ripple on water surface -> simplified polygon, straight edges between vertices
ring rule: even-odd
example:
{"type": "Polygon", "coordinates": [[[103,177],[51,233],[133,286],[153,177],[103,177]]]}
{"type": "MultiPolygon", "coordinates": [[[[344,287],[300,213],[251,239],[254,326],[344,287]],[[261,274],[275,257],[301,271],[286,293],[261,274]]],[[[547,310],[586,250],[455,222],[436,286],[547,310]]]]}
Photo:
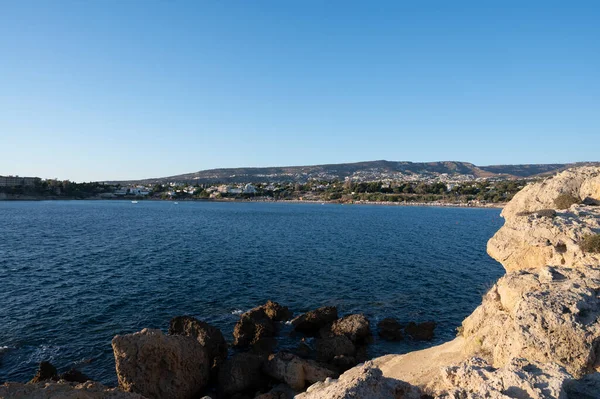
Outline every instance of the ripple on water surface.
{"type": "Polygon", "coordinates": [[[502,274],[502,267],[485,254],[485,243],[502,224],[498,209],[472,209],[294,204],[181,202],[176,208],[167,202],[89,201],[56,202],[0,202],[0,380],[26,381],[32,377],[40,360],[50,360],[62,371],[74,366],[106,384],[116,384],[110,341],[114,335],[136,331],[146,327],[166,329],[171,316],[190,314],[217,325],[229,338],[240,312],[272,299],[286,305],[297,313],[325,305],[337,305],[341,313],[362,312],[375,324],[384,317],[395,317],[402,321],[437,320],[436,339],[430,343],[375,341],[370,350],[372,355],[410,351],[451,339],[462,319],[478,305],[485,288],[502,274]]]}

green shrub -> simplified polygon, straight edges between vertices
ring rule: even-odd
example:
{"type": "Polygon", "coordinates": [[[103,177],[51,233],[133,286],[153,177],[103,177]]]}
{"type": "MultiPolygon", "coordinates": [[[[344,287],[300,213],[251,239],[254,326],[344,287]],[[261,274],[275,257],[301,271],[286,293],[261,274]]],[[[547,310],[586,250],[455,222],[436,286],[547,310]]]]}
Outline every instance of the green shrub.
{"type": "Polygon", "coordinates": [[[571,205],[580,203],[581,199],[577,197],[570,194],[560,194],[554,201],[554,203],[557,209],[567,209],[571,207],[571,205]]]}
{"type": "Polygon", "coordinates": [[[583,252],[590,253],[600,253],[600,234],[595,234],[593,235],[589,235],[583,238],[580,244],[579,245],[583,252]]]}

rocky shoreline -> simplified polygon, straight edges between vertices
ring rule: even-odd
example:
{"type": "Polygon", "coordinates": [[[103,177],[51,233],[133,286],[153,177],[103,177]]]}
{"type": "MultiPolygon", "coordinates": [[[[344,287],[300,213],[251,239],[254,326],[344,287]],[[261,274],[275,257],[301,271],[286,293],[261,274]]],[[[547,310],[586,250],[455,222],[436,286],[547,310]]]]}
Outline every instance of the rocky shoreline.
{"type": "MultiPolygon", "coordinates": [[[[36,374],[28,384],[7,383],[0,387],[0,397],[24,397],[34,393],[40,397],[53,397],[56,390],[67,392],[84,390],[89,397],[123,397],[168,398],[196,398],[275,399],[292,398],[313,384],[335,378],[358,364],[367,361],[367,347],[372,341],[372,325],[363,314],[352,314],[340,317],[336,307],[325,306],[294,317],[291,310],[275,302],[269,301],[242,314],[234,327],[232,339],[229,344],[219,329],[191,316],[179,316],[171,319],[167,335],[159,329],[147,329],[131,334],[114,336],[112,343],[119,389],[104,387],[75,369],[59,375],[55,367],[48,362],[42,362],[36,374]],[[288,334],[298,342],[296,350],[278,351],[277,338],[286,328],[288,334]]],[[[435,322],[403,323],[388,317],[377,324],[377,332],[382,339],[396,341],[405,339],[430,340],[434,337],[435,322]]]]}
{"type": "MultiPolygon", "coordinates": [[[[112,341],[119,387],[110,389],[94,382],[68,382],[69,376],[56,376],[46,364],[30,384],[8,383],[0,386],[0,398],[79,398],[186,398],[335,399],[366,398],[422,399],[429,398],[468,399],[490,398],[543,399],[599,399],[600,392],[600,167],[583,167],[566,171],[540,182],[525,187],[502,211],[506,223],[488,243],[488,253],[505,267],[507,272],[485,295],[480,306],[464,320],[455,339],[442,345],[402,355],[389,355],[367,361],[364,348],[369,344],[373,328],[362,314],[339,316],[335,307],[323,307],[293,318],[289,309],[274,302],[268,302],[241,315],[235,327],[230,351],[221,332],[206,323],[187,316],[177,317],[171,321],[168,334],[148,328],[133,334],[117,336],[112,341]],[[277,352],[275,338],[287,322],[298,337],[298,349],[291,352],[277,352]]],[[[435,324],[401,324],[396,320],[384,319],[377,326],[378,335],[387,339],[430,339],[435,324]]]]}

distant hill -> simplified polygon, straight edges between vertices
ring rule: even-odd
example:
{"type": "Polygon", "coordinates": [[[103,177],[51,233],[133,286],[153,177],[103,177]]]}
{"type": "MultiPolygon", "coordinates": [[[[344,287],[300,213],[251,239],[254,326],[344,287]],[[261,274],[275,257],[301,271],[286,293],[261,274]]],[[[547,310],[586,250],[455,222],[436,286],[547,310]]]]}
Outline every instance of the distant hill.
{"type": "Polygon", "coordinates": [[[574,166],[586,164],[593,164],[600,165],[600,162],[592,162],[568,164],[537,164],[477,166],[469,162],[446,161],[419,163],[378,160],[372,161],[352,163],[300,166],[245,168],[227,168],[206,170],[173,176],[120,182],[118,183],[156,183],[177,182],[200,183],[294,182],[301,182],[312,178],[323,180],[343,180],[348,177],[361,181],[370,181],[387,179],[420,178],[424,180],[445,174],[467,178],[529,178],[556,172],[574,166]]]}

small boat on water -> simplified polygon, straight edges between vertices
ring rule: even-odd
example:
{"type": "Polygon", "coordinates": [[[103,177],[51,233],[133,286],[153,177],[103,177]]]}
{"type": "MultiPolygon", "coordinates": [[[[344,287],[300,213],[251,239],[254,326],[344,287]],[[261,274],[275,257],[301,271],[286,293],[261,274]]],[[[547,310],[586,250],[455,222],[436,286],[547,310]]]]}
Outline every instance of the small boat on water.
{"type": "Polygon", "coordinates": [[[178,205],[178,202],[175,202],[172,204],[177,205],[178,205]]]}
{"type": "Polygon", "coordinates": [[[132,204],[136,204],[139,202],[135,200],[132,200],[131,202],[132,204]]]}

